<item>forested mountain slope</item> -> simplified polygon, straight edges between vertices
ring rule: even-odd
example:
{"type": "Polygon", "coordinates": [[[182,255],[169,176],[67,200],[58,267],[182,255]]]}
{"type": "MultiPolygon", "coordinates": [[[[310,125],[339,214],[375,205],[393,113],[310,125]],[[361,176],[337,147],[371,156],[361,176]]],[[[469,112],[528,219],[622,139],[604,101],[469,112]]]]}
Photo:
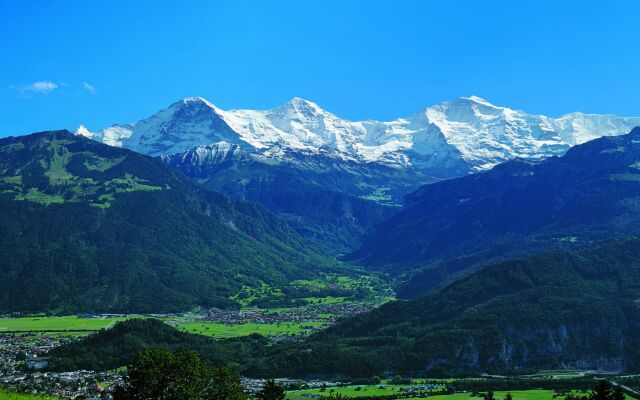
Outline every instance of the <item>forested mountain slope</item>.
{"type": "Polygon", "coordinates": [[[297,231],[304,236],[315,240],[317,244],[332,254],[347,253],[357,248],[363,235],[376,224],[393,215],[399,209],[398,200],[414,188],[416,178],[412,172],[374,164],[365,165],[320,154],[310,154],[293,153],[278,159],[244,151],[237,145],[217,144],[195,148],[185,153],[162,157],[166,162],[203,185],[238,199],[260,203],[286,220],[297,231]],[[374,195],[369,195],[379,187],[387,188],[374,195]]]}
{"type": "Polygon", "coordinates": [[[284,298],[292,280],[317,276],[340,267],[303,239],[284,222],[258,205],[236,201],[198,186],[159,160],[123,149],[111,147],[65,131],[55,131],[0,139],[0,311],[116,311],[123,312],[184,310],[196,305],[228,307],[237,304],[230,298],[248,287],[268,288],[273,296],[284,298]]]}
{"type": "Polygon", "coordinates": [[[303,344],[282,348],[265,363],[273,370],[288,374],[341,373],[368,376],[385,372],[415,373],[421,371],[439,373],[524,371],[542,369],[581,369],[640,372],[640,239],[634,237],[574,250],[559,250],[521,259],[491,265],[432,294],[415,300],[389,303],[371,312],[347,320],[311,338],[303,344]]]}

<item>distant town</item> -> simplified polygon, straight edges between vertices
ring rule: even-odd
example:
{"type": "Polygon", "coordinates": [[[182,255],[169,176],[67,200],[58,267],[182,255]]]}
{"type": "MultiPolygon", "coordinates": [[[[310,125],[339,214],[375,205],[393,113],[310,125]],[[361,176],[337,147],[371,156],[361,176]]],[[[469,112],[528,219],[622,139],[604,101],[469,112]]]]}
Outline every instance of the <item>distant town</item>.
{"type": "MultiPolygon", "coordinates": [[[[116,386],[123,382],[125,371],[91,371],[83,370],[59,372],[47,371],[48,363],[47,355],[50,350],[63,344],[71,342],[96,330],[88,331],[71,324],[65,329],[48,329],[45,324],[40,328],[32,330],[23,329],[5,330],[0,331],[0,384],[5,388],[17,392],[52,395],[65,398],[111,399],[116,386]]],[[[319,303],[297,308],[232,310],[211,309],[185,313],[147,314],[84,314],[74,317],[75,321],[85,322],[95,320],[104,321],[105,328],[115,321],[131,318],[156,318],[185,331],[193,324],[206,326],[210,325],[239,326],[249,324],[257,324],[261,326],[274,326],[285,323],[295,324],[299,329],[291,333],[282,332],[268,337],[272,341],[296,340],[347,317],[369,311],[374,307],[370,304],[360,303],[337,302],[328,304],[319,303]]],[[[277,381],[286,387],[305,388],[314,388],[336,386],[337,382],[317,380],[293,380],[281,378],[277,381]]],[[[242,377],[242,382],[248,393],[259,392],[266,380],[242,377]]],[[[30,316],[3,316],[0,320],[30,319],[30,316]]],[[[46,321],[48,317],[32,316],[34,321],[46,321]]]]}

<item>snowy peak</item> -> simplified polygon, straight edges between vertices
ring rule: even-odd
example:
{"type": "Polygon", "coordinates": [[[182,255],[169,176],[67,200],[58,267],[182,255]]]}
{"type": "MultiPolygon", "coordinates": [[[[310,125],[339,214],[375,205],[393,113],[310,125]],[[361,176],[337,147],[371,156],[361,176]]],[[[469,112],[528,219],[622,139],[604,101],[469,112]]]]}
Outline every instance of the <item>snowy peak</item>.
{"type": "Polygon", "coordinates": [[[333,115],[325,111],[316,104],[307,100],[296,97],[279,107],[264,112],[265,117],[273,124],[286,132],[290,132],[296,129],[311,129],[320,125],[325,118],[338,118],[333,115]]]}
{"type": "Polygon", "coordinates": [[[174,118],[179,117],[183,114],[187,115],[207,117],[219,117],[223,112],[223,111],[202,97],[188,97],[186,98],[174,103],[166,109],[156,114],[156,116],[163,114],[173,114],[174,118]]]}
{"type": "Polygon", "coordinates": [[[308,114],[320,114],[326,112],[315,103],[305,99],[298,97],[294,97],[282,106],[275,109],[278,110],[290,110],[297,113],[308,114]]]}
{"type": "Polygon", "coordinates": [[[93,138],[94,134],[94,133],[88,130],[84,125],[80,125],[76,130],[74,133],[77,135],[83,136],[89,138],[89,139],[93,138]]]}
{"type": "Polygon", "coordinates": [[[246,145],[238,137],[237,133],[228,125],[222,115],[223,111],[201,97],[189,97],[174,103],[168,107],[143,120],[123,125],[115,125],[97,132],[92,133],[85,129],[79,128],[76,132],[113,146],[124,147],[146,154],[157,156],[182,152],[201,145],[226,141],[232,143],[246,145]]]}
{"type": "Polygon", "coordinates": [[[199,112],[212,112],[216,114],[222,113],[222,110],[217,107],[202,97],[197,96],[195,97],[188,97],[181,100],[171,105],[168,109],[188,109],[199,112]]]}
{"type": "Polygon", "coordinates": [[[507,108],[497,106],[482,98],[477,96],[472,96],[468,97],[460,97],[452,101],[448,101],[440,103],[439,105],[446,106],[461,107],[465,107],[470,109],[485,110],[485,111],[494,110],[497,112],[507,108]]]}
{"type": "Polygon", "coordinates": [[[507,118],[507,116],[517,114],[519,112],[505,107],[498,107],[487,101],[476,96],[462,97],[452,101],[443,102],[425,109],[426,114],[441,113],[453,121],[468,122],[478,120],[485,120],[499,118],[507,118]]]}
{"type": "Polygon", "coordinates": [[[461,98],[451,102],[446,102],[427,108],[424,113],[428,124],[435,126],[438,132],[443,135],[447,143],[454,146],[460,152],[463,159],[475,169],[486,169],[498,163],[515,158],[536,158],[563,153],[568,148],[568,144],[561,141],[553,130],[548,128],[544,122],[546,117],[525,114],[524,112],[494,105],[478,97],[473,96],[469,98],[461,98]]]}
{"type": "Polygon", "coordinates": [[[480,97],[473,95],[469,97],[460,97],[459,99],[463,101],[467,101],[493,108],[499,108],[497,107],[486,100],[480,97]]]}
{"type": "Polygon", "coordinates": [[[350,122],[324,110],[314,102],[296,96],[281,106],[268,110],[223,110],[201,97],[187,97],[141,121],[122,125],[115,125],[97,132],[91,132],[81,125],[77,133],[114,146],[123,146],[147,154],[158,156],[187,152],[191,149],[222,142],[247,151],[273,156],[293,151],[321,151],[340,158],[369,163],[379,163],[400,168],[413,167],[429,170],[441,168],[460,171],[463,165],[472,170],[481,170],[514,158],[532,159],[562,154],[573,145],[603,136],[624,134],[640,124],[640,118],[574,113],[557,118],[528,114],[523,111],[497,106],[478,96],[469,96],[437,104],[411,116],[387,122],[375,121],[350,122]]]}
{"type": "Polygon", "coordinates": [[[199,96],[196,96],[192,97],[187,97],[173,104],[175,104],[184,103],[182,104],[197,103],[204,103],[209,105],[213,108],[214,106],[205,99],[199,96]]]}
{"type": "Polygon", "coordinates": [[[292,130],[291,123],[295,122],[299,124],[310,124],[311,127],[318,126],[323,117],[336,118],[336,117],[326,112],[316,104],[307,100],[301,98],[295,97],[283,105],[268,111],[265,114],[269,120],[277,126],[282,126],[284,130],[292,130]]]}

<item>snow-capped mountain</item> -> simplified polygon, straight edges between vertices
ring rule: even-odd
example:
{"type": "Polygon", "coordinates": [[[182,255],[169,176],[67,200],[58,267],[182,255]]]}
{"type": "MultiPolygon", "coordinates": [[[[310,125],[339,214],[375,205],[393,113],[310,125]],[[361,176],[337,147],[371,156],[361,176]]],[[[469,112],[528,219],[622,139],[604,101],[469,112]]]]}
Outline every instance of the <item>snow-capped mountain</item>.
{"type": "Polygon", "coordinates": [[[304,99],[296,98],[279,107],[269,110],[222,110],[199,96],[181,100],[141,121],[107,128],[94,133],[81,126],[76,133],[116,146],[163,158],[165,162],[206,186],[235,198],[259,203],[282,216],[300,233],[323,244],[327,250],[337,253],[350,251],[358,247],[361,237],[374,225],[396,212],[407,194],[428,183],[465,175],[517,157],[538,158],[562,154],[572,146],[600,136],[625,134],[640,123],[640,118],[628,118],[606,115],[569,114],[556,119],[493,105],[478,97],[461,98],[432,106],[410,116],[390,121],[352,121],[341,118],[304,99]]]}
{"type": "Polygon", "coordinates": [[[347,160],[382,164],[395,167],[413,167],[427,171],[434,169],[460,170],[460,165],[465,165],[471,170],[482,170],[514,158],[540,158],[562,154],[570,147],[598,137],[623,134],[640,125],[640,117],[625,117],[574,113],[555,118],[538,115],[531,115],[519,110],[496,106],[478,97],[472,96],[434,105],[408,117],[388,122],[374,121],[349,121],[324,110],[314,103],[300,98],[294,98],[282,106],[269,110],[222,110],[201,97],[186,98],[144,120],[122,125],[115,125],[94,133],[82,126],[76,132],[110,145],[126,147],[139,152],[155,156],[183,153],[200,146],[198,157],[203,158],[203,152],[213,152],[209,157],[220,157],[219,152],[235,144],[234,151],[258,152],[274,158],[291,151],[323,152],[347,160]],[[218,146],[206,146],[220,142],[226,143],[218,146]]]}

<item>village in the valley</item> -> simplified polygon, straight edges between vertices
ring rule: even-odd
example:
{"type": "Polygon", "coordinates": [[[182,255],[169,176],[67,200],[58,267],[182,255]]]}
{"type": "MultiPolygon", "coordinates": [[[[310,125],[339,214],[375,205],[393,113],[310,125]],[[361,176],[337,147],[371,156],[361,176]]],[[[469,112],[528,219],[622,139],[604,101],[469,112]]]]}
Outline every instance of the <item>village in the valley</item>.
{"type": "MultiPolygon", "coordinates": [[[[0,386],[18,392],[53,395],[65,398],[100,399],[111,399],[116,387],[124,381],[124,370],[102,371],[89,371],[85,370],[54,372],[49,370],[47,354],[50,350],[63,344],[72,342],[90,333],[70,328],[66,331],[14,331],[4,330],[0,331],[0,386]]],[[[191,325],[232,327],[254,324],[262,325],[295,324],[300,328],[289,333],[285,332],[269,337],[272,341],[296,340],[334,323],[339,319],[369,311],[373,306],[361,303],[336,302],[338,303],[318,304],[298,308],[230,310],[211,309],[179,314],[152,314],[148,315],[132,314],[85,314],[77,316],[77,320],[104,320],[106,327],[118,320],[130,318],[157,318],[184,331],[189,331],[191,325]]],[[[317,380],[304,381],[281,378],[277,381],[286,387],[305,388],[314,388],[336,386],[337,382],[317,380]]],[[[248,393],[260,391],[266,380],[242,377],[242,383],[248,393]]],[[[37,319],[47,319],[39,315],[37,319]]]]}

